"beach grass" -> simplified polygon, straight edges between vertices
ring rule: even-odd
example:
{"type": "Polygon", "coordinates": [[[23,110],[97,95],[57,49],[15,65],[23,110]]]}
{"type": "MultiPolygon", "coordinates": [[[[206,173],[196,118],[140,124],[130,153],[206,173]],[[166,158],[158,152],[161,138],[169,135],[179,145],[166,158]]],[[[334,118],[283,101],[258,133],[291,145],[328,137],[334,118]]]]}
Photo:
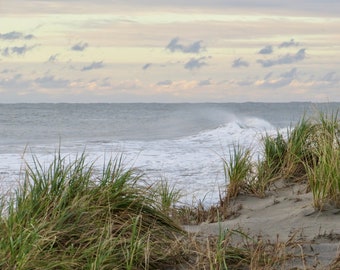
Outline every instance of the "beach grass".
{"type": "Polygon", "coordinates": [[[287,143],[280,132],[273,136],[266,134],[262,139],[261,158],[258,158],[257,163],[252,164],[252,176],[248,182],[248,192],[263,198],[267,189],[268,190],[273,182],[282,178],[282,173],[284,158],[286,154],[287,150],[287,143]]]}
{"type": "Polygon", "coordinates": [[[72,161],[68,161],[58,154],[50,166],[46,168],[35,158],[33,166],[28,166],[24,183],[7,203],[2,203],[0,225],[1,234],[0,243],[0,269],[144,269],[164,267],[171,262],[181,261],[182,248],[178,239],[183,233],[180,227],[166,214],[161,210],[163,206],[153,196],[155,191],[148,186],[139,184],[143,177],[131,169],[124,169],[120,158],[109,162],[104,168],[101,177],[95,177],[92,164],[87,164],[84,154],[72,161]]]}
{"type": "Polygon", "coordinates": [[[328,203],[335,205],[336,207],[340,207],[340,124],[338,118],[338,112],[328,115],[320,112],[319,121],[315,123],[315,129],[316,131],[313,150],[313,156],[312,165],[305,163],[306,170],[310,188],[313,194],[314,206],[317,209],[322,210],[325,204],[328,203]]]}
{"type": "Polygon", "coordinates": [[[176,187],[175,186],[171,186],[167,180],[166,179],[162,179],[153,186],[154,194],[156,196],[155,200],[159,202],[160,208],[159,210],[166,213],[170,216],[175,215],[176,209],[176,205],[182,197],[181,192],[180,190],[176,189],[176,187]]]}
{"type": "Polygon", "coordinates": [[[307,189],[312,191],[314,199],[314,208],[321,210],[325,202],[336,206],[340,206],[340,127],[339,112],[324,113],[320,111],[313,117],[307,118],[304,115],[294,128],[288,129],[286,137],[278,131],[276,135],[270,135],[266,134],[262,139],[262,149],[261,158],[255,163],[250,161],[252,154],[250,149],[244,149],[238,145],[234,145],[229,153],[229,157],[222,160],[226,178],[229,183],[227,189],[227,199],[234,198],[241,192],[253,194],[260,197],[266,196],[266,192],[272,184],[279,180],[283,179],[287,181],[307,183],[307,189]]]}
{"type": "Polygon", "coordinates": [[[252,168],[251,157],[251,153],[250,149],[242,147],[238,144],[234,144],[229,151],[229,159],[223,159],[224,171],[226,179],[226,182],[228,182],[227,189],[227,198],[230,199],[235,198],[241,191],[245,191],[247,189],[249,178],[252,168]]]}

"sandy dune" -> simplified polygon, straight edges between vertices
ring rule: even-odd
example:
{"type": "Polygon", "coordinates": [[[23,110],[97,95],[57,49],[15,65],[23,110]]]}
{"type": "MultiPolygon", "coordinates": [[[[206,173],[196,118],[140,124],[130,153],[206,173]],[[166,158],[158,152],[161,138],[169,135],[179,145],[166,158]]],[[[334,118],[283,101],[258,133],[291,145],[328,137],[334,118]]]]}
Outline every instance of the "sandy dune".
{"type": "Polygon", "coordinates": [[[236,208],[240,208],[238,217],[219,223],[208,224],[204,223],[197,226],[187,226],[185,229],[191,232],[196,232],[204,236],[211,235],[217,235],[221,229],[241,229],[255,236],[260,235],[265,239],[273,241],[288,241],[293,235],[295,240],[301,242],[301,254],[305,254],[310,261],[298,261],[290,262],[288,269],[331,269],[326,267],[333,261],[340,256],[340,209],[327,205],[324,211],[315,211],[313,207],[312,192],[306,193],[306,187],[301,184],[288,184],[280,181],[273,190],[268,192],[268,196],[263,199],[251,196],[241,195],[231,204],[236,208]]]}

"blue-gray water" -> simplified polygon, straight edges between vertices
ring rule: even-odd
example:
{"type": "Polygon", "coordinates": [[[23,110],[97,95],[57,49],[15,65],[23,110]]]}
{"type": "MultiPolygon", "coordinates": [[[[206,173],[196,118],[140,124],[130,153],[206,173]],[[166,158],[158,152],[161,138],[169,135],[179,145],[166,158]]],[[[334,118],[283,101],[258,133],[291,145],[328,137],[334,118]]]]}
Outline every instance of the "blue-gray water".
{"type": "Polygon", "coordinates": [[[20,173],[24,170],[25,162],[30,162],[30,158],[33,154],[47,164],[53,157],[54,152],[60,147],[63,154],[72,157],[85,150],[90,159],[94,159],[100,168],[108,158],[122,153],[128,165],[140,167],[147,173],[152,181],[164,178],[186,192],[186,200],[217,200],[219,189],[225,183],[221,157],[227,157],[229,148],[234,143],[249,146],[257,153],[260,138],[265,132],[275,133],[277,129],[285,130],[296,123],[304,114],[315,114],[317,109],[332,111],[339,109],[340,103],[319,104],[303,103],[237,103],[217,104],[205,103],[203,104],[0,104],[0,179],[3,192],[14,186],[20,177],[20,173]]]}

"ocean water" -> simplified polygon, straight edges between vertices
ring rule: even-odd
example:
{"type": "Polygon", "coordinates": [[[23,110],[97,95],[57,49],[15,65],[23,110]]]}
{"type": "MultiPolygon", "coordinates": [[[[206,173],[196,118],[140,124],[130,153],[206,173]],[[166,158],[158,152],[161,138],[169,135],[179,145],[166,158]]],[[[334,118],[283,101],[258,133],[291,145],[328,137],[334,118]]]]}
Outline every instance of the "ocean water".
{"type": "Polygon", "coordinates": [[[275,134],[278,129],[284,133],[291,127],[305,114],[310,115],[316,113],[316,108],[323,110],[334,111],[340,108],[340,103],[319,104],[303,103],[235,103],[217,104],[213,103],[193,104],[138,104],[0,104],[0,193],[5,194],[12,191],[22,181],[26,164],[31,164],[33,154],[44,165],[48,166],[57,151],[71,160],[85,151],[89,161],[94,163],[99,172],[109,159],[122,154],[125,167],[136,167],[142,170],[150,183],[165,179],[183,192],[182,202],[191,204],[200,201],[206,204],[218,202],[219,194],[225,190],[226,180],[224,175],[222,158],[228,159],[230,146],[237,143],[252,148],[255,160],[261,149],[260,141],[263,134],[275,134]]]}

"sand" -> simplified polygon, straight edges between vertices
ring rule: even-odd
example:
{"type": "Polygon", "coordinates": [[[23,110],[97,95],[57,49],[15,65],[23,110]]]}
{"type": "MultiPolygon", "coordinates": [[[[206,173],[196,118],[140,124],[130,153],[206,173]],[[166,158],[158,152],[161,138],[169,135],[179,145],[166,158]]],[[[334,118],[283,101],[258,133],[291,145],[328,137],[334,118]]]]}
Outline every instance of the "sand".
{"type": "Polygon", "coordinates": [[[256,236],[260,235],[264,238],[274,242],[278,240],[283,242],[288,241],[293,237],[295,241],[299,241],[301,249],[300,253],[306,255],[306,260],[296,260],[289,263],[284,269],[331,269],[328,267],[331,262],[340,257],[340,209],[327,205],[323,211],[315,211],[313,207],[313,198],[311,192],[306,193],[306,186],[302,184],[288,184],[284,181],[279,181],[273,189],[269,191],[266,197],[262,199],[254,196],[244,195],[238,196],[230,205],[236,209],[241,208],[238,212],[237,216],[222,222],[209,224],[205,223],[195,226],[185,226],[185,230],[205,236],[218,235],[221,230],[230,229],[241,229],[251,235],[256,236]]]}

